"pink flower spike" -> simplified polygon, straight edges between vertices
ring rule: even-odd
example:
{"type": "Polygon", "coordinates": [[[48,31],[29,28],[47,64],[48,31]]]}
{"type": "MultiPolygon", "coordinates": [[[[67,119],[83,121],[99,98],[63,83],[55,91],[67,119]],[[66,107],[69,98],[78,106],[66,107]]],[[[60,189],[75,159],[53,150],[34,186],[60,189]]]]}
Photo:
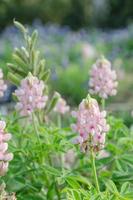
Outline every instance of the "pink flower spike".
{"type": "Polygon", "coordinates": [[[16,104],[16,108],[19,112],[20,110],[20,115],[24,116],[31,115],[35,110],[44,108],[46,105],[47,99],[48,101],[48,96],[43,94],[44,90],[46,87],[46,86],[43,81],[41,81],[30,73],[29,74],[26,78],[21,81],[21,84],[19,88],[15,91],[15,95],[17,96],[19,102],[16,104]]]}
{"type": "Polygon", "coordinates": [[[11,138],[11,134],[5,132],[6,123],[4,121],[0,121],[0,176],[4,176],[8,169],[8,165],[10,165],[7,163],[13,159],[13,155],[12,153],[8,153],[8,145],[7,140],[8,142],[11,138]]]}
{"type": "Polygon", "coordinates": [[[116,71],[111,69],[111,64],[107,59],[103,58],[102,58],[98,60],[97,61],[93,66],[90,72],[90,79],[89,83],[90,93],[93,94],[98,94],[100,97],[105,99],[109,97],[107,96],[112,96],[116,95],[117,91],[117,84],[118,86],[116,71]]]}
{"type": "Polygon", "coordinates": [[[6,125],[5,121],[0,121],[0,131],[4,129],[5,129],[6,125]]]}
{"type": "Polygon", "coordinates": [[[79,106],[77,113],[76,123],[71,125],[73,126],[72,127],[73,131],[78,132],[79,136],[75,139],[76,143],[79,143],[81,147],[82,151],[84,150],[92,148],[97,151],[101,150],[103,148],[105,141],[106,132],[109,130],[109,126],[106,122],[105,116],[106,118],[106,112],[104,111],[101,112],[98,105],[97,101],[89,96],[87,96],[87,98],[82,100],[82,101],[79,106]],[[88,148],[86,148],[86,145],[88,145],[88,148]]]}

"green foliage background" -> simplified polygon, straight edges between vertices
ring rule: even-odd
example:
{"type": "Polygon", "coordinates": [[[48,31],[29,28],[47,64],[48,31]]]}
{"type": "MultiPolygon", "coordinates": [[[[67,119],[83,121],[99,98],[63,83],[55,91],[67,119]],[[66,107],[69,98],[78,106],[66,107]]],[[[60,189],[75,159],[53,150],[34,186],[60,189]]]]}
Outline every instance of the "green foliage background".
{"type": "Polygon", "coordinates": [[[76,29],[86,26],[93,26],[113,27],[117,27],[124,26],[131,22],[133,18],[133,0],[100,0],[98,1],[86,0],[48,0],[2,0],[0,2],[0,24],[2,28],[11,23],[13,18],[15,18],[20,21],[24,23],[30,23],[37,18],[41,20],[44,23],[50,22],[54,23],[58,23],[62,25],[69,25],[71,28],[76,29]],[[102,10],[102,16],[101,13],[101,8],[102,10]]]}

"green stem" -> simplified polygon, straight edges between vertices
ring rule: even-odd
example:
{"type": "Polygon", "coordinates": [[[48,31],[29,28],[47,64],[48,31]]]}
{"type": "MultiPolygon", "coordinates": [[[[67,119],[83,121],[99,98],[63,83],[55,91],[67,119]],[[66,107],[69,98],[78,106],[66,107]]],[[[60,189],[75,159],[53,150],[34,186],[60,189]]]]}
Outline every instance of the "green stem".
{"type": "Polygon", "coordinates": [[[104,111],[105,107],[105,99],[102,98],[101,101],[102,108],[104,111]]]}
{"type": "MultiPolygon", "coordinates": [[[[38,130],[36,125],[35,118],[34,114],[32,114],[32,120],[35,133],[36,133],[39,144],[41,144],[39,135],[38,130]]],[[[44,171],[46,181],[48,188],[49,186],[49,181],[47,175],[48,174],[44,171]]],[[[43,150],[40,152],[42,153],[40,161],[41,165],[43,162],[43,150]]]]}
{"type": "Polygon", "coordinates": [[[97,192],[100,193],[100,190],[98,180],[96,169],[95,162],[95,155],[92,149],[91,152],[91,158],[92,168],[94,179],[97,192]]]}
{"type": "Polygon", "coordinates": [[[38,141],[40,144],[40,139],[38,131],[36,124],[35,117],[33,113],[32,115],[32,119],[34,130],[37,136],[38,141]]]}

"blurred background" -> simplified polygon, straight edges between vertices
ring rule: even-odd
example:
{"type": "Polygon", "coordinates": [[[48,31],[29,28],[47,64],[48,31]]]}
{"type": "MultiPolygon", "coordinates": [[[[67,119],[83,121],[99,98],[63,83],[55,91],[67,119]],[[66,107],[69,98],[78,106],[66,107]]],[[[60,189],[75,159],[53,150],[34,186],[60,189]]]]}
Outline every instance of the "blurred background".
{"type": "MultiPolygon", "coordinates": [[[[13,48],[22,45],[23,40],[17,30],[13,26],[13,18],[28,26],[31,31],[36,28],[39,33],[39,37],[38,48],[40,49],[46,60],[47,67],[51,68],[51,76],[50,80],[51,90],[57,90],[66,99],[71,106],[77,106],[81,100],[81,99],[85,97],[88,91],[89,69],[99,56],[104,54],[111,62],[117,73],[119,81],[118,94],[114,97],[107,100],[107,107],[110,112],[115,112],[116,116],[124,117],[127,125],[131,124],[133,119],[130,112],[133,110],[133,0],[27,0],[0,0],[0,66],[3,70],[6,78],[7,72],[6,63],[12,61],[12,52],[13,48]]],[[[0,100],[2,112],[7,112],[7,107],[9,110],[9,104],[11,100],[11,91],[15,88],[10,84],[5,94],[4,98],[0,100]]]]}

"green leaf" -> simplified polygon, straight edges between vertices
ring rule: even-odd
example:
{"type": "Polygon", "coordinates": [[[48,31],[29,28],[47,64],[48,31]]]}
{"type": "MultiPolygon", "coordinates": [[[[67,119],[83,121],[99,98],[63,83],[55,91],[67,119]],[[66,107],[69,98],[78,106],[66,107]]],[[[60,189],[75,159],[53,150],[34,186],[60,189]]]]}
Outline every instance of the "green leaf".
{"type": "Polygon", "coordinates": [[[87,178],[83,177],[84,176],[76,175],[78,176],[74,175],[76,176],[70,176],[70,178],[79,182],[86,185],[90,186],[91,185],[87,178]]]}
{"type": "Polygon", "coordinates": [[[55,182],[53,182],[49,187],[47,193],[47,199],[52,200],[53,200],[55,193],[55,182]]]}
{"type": "Polygon", "coordinates": [[[117,188],[115,184],[112,180],[109,180],[105,182],[105,184],[108,190],[113,193],[118,193],[118,192],[117,188]]]}
{"type": "Polygon", "coordinates": [[[80,193],[77,191],[71,191],[72,195],[72,199],[75,200],[82,200],[81,197],[80,193]]]}
{"type": "Polygon", "coordinates": [[[56,176],[60,176],[60,171],[53,167],[46,165],[44,165],[44,170],[45,170],[49,173],[56,176]]]}
{"type": "Polygon", "coordinates": [[[80,188],[80,184],[73,178],[70,177],[66,178],[66,181],[68,184],[70,186],[74,189],[79,189],[80,188]]]}
{"type": "Polygon", "coordinates": [[[130,186],[129,182],[125,182],[121,187],[120,193],[123,194],[127,193],[128,191],[130,186]]]}

